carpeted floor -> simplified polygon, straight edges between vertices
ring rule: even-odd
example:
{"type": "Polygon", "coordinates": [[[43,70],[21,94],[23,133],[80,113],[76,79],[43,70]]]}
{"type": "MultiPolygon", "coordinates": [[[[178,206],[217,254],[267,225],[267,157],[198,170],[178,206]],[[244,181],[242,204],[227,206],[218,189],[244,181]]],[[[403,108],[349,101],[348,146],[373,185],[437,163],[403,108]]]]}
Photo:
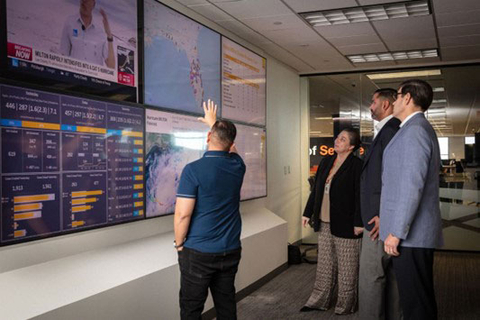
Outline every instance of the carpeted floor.
{"type": "MultiPolygon", "coordinates": [[[[309,296],[312,289],[315,276],[315,264],[303,264],[291,266],[284,272],[250,295],[246,297],[238,303],[238,320],[251,319],[336,319],[349,320],[358,319],[357,314],[342,316],[335,315],[332,309],[327,311],[316,311],[300,313],[299,311],[309,296]]],[[[480,254],[472,253],[436,252],[435,263],[434,269],[437,301],[439,312],[439,319],[471,320],[480,319],[480,254]]]]}

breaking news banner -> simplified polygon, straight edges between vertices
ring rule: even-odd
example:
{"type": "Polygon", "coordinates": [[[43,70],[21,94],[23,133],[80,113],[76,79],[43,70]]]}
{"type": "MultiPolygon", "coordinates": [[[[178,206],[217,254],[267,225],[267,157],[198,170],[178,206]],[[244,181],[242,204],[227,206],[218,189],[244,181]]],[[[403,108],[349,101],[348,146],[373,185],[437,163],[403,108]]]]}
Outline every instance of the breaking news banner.
{"type": "Polygon", "coordinates": [[[136,70],[138,62],[137,45],[137,15],[136,0],[44,0],[40,1],[24,0],[7,0],[7,53],[11,66],[15,68],[28,68],[51,73],[57,72],[59,76],[68,76],[98,84],[110,82],[127,86],[136,87],[138,82],[136,70]]]}

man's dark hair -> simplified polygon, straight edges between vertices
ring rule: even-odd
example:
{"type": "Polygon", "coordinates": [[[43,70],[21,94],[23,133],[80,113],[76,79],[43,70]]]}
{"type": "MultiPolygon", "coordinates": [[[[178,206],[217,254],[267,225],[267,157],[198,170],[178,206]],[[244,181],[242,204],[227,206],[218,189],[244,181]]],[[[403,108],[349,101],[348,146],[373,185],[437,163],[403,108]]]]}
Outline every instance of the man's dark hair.
{"type": "Polygon", "coordinates": [[[379,98],[382,98],[382,100],[388,100],[392,105],[396,98],[397,94],[397,90],[390,88],[380,88],[375,91],[374,94],[377,94],[379,98]]]}
{"type": "Polygon", "coordinates": [[[349,135],[350,145],[354,146],[353,152],[354,152],[359,149],[360,145],[361,145],[360,134],[359,130],[352,127],[347,127],[342,130],[343,131],[345,131],[349,135]]]}
{"type": "Polygon", "coordinates": [[[227,120],[219,120],[211,127],[211,132],[215,139],[215,142],[223,146],[224,150],[229,150],[234,141],[236,137],[237,131],[235,125],[231,122],[227,120]]]}
{"type": "Polygon", "coordinates": [[[419,106],[424,111],[428,110],[433,100],[433,91],[431,86],[425,81],[417,79],[413,79],[402,82],[400,86],[402,95],[409,93],[414,101],[415,105],[419,106]]]}

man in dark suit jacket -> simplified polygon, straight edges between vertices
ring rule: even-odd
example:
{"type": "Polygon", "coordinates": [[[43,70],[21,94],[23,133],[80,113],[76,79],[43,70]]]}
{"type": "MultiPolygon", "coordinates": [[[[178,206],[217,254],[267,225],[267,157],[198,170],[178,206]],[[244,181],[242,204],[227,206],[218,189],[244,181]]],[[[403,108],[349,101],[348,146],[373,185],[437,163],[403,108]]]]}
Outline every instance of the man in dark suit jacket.
{"type": "Polygon", "coordinates": [[[382,185],[381,179],[383,152],[390,141],[399,129],[400,120],[393,117],[393,105],[397,92],[394,88],[377,89],[373,95],[370,107],[372,119],[379,121],[375,126],[376,134],[364,161],[361,178],[361,215],[365,231],[363,237],[360,261],[359,286],[359,309],[360,319],[370,320],[401,319],[397,285],[391,264],[390,256],[385,253],[383,242],[378,239],[380,222],[380,200],[382,185]]]}

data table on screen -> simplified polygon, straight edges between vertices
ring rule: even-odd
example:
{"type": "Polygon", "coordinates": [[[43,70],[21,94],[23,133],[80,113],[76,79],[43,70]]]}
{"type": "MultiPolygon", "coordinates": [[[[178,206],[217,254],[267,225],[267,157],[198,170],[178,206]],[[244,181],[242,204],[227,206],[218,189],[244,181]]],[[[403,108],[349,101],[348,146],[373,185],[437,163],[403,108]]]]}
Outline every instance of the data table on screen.
{"type": "Polygon", "coordinates": [[[266,93],[265,89],[266,75],[266,60],[262,57],[226,38],[222,36],[222,117],[251,124],[261,125],[265,125],[266,107],[266,93]]]}
{"type": "Polygon", "coordinates": [[[1,240],[3,244],[69,231],[95,227],[123,221],[144,218],[143,134],[144,126],[144,109],[132,107],[5,85],[0,85],[2,172],[1,240]]]}

